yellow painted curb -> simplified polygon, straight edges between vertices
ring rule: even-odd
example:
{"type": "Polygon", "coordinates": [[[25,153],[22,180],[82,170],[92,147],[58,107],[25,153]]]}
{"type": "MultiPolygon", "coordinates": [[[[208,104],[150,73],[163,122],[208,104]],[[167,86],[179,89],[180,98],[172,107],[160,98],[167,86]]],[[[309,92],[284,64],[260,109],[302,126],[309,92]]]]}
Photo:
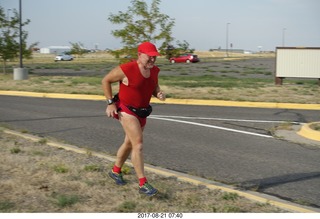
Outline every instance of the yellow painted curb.
{"type": "MultiPolygon", "coordinates": [[[[247,191],[240,191],[230,186],[222,185],[216,185],[212,183],[203,181],[196,179],[198,177],[191,177],[186,174],[184,174],[169,170],[149,165],[145,165],[145,170],[167,177],[175,176],[179,180],[190,183],[196,185],[203,185],[210,189],[217,189],[226,192],[232,193],[236,193],[241,196],[254,201],[264,203],[268,203],[277,207],[283,209],[293,212],[304,213],[319,213],[318,209],[311,208],[292,203],[275,198],[273,201],[272,197],[268,198],[258,193],[247,191]]],[[[55,142],[48,140],[46,144],[53,147],[62,148],[66,150],[71,151],[82,154],[89,154],[101,158],[106,159],[112,162],[115,162],[115,158],[111,156],[81,148],[73,145],[66,144],[55,142]]],[[[42,138],[40,137],[22,133],[4,128],[2,129],[5,133],[18,136],[35,142],[39,142],[42,138]]],[[[127,161],[126,164],[133,166],[131,162],[127,161]]]]}
{"type": "Polygon", "coordinates": [[[186,176],[184,176],[181,174],[171,173],[168,171],[160,170],[156,168],[145,166],[145,169],[157,174],[162,175],[168,177],[173,176],[177,178],[178,180],[190,183],[198,186],[201,185],[205,186],[210,189],[215,190],[220,190],[225,192],[234,193],[235,193],[252,201],[255,201],[261,203],[268,203],[279,208],[287,210],[292,212],[305,213],[313,213],[320,212],[320,211],[315,210],[295,204],[284,201],[273,200],[268,198],[263,197],[262,195],[258,195],[257,193],[248,191],[241,191],[231,187],[223,185],[216,185],[211,183],[203,182],[199,180],[186,176]]]}
{"type": "Polygon", "coordinates": [[[100,95],[92,95],[76,94],[72,94],[54,93],[42,93],[34,92],[16,91],[0,91],[0,95],[19,96],[37,97],[46,98],[54,98],[71,99],[90,100],[105,100],[105,97],[104,97],[100,95]]]}
{"type": "Polygon", "coordinates": [[[155,98],[152,98],[152,102],[155,103],[179,104],[193,105],[197,105],[218,106],[222,106],[241,107],[245,107],[266,108],[274,108],[291,109],[295,109],[316,110],[320,110],[320,104],[307,104],[287,103],[283,103],[261,102],[251,102],[245,101],[241,102],[235,101],[211,100],[188,99],[175,99],[167,98],[164,102],[159,100],[155,98]]]}
{"type": "Polygon", "coordinates": [[[320,141],[320,131],[317,131],[310,128],[311,125],[316,124],[320,124],[320,122],[312,122],[314,123],[309,123],[305,124],[301,127],[300,131],[299,131],[296,133],[306,138],[317,141],[320,141]]]}
{"type": "MultiPolygon", "coordinates": [[[[250,102],[246,101],[242,102],[234,101],[212,100],[187,99],[181,99],[167,98],[166,101],[161,101],[156,98],[152,98],[151,101],[152,103],[173,104],[199,105],[214,106],[219,106],[242,107],[268,108],[296,109],[315,110],[320,110],[320,104],[309,104],[287,103],[283,103],[261,102],[250,102]]],[[[49,98],[75,99],[86,100],[95,100],[99,101],[105,100],[105,97],[101,95],[96,95],[74,94],[50,93],[24,92],[26,91],[0,91],[0,95],[23,96],[49,98]]]]}

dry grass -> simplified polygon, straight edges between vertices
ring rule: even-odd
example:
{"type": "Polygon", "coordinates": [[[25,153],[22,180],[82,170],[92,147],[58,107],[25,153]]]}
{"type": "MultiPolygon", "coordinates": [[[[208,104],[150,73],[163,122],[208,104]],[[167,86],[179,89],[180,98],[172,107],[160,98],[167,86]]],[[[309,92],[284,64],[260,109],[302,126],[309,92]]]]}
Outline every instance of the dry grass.
{"type": "MultiPolygon", "coordinates": [[[[316,131],[319,131],[320,132],[320,122],[317,122],[313,124],[309,127],[312,129],[316,131]]],[[[319,134],[320,134],[320,133],[319,133],[319,134]]]]}
{"type": "Polygon", "coordinates": [[[149,181],[161,191],[158,196],[151,198],[143,197],[138,194],[136,177],[132,169],[125,177],[129,183],[122,187],[117,186],[106,176],[106,172],[112,165],[109,161],[92,156],[75,153],[51,147],[45,144],[46,140],[34,142],[18,137],[0,131],[0,139],[1,143],[0,152],[0,212],[89,212],[93,213],[106,212],[199,212],[207,213],[212,212],[284,212],[266,203],[255,203],[241,197],[234,193],[228,193],[217,190],[213,190],[178,181],[174,178],[166,178],[148,172],[149,181]]]}
{"type": "MultiPolygon", "coordinates": [[[[266,62],[265,58],[274,56],[274,54],[265,54],[261,62],[256,60],[261,54],[248,56],[237,54],[230,54],[235,57],[225,59],[223,52],[202,52],[198,51],[196,52],[203,61],[201,64],[188,65],[182,64],[172,65],[162,58],[158,60],[159,65],[161,69],[160,80],[160,85],[169,97],[180,98],[245,101],[300,103],[307,103],[320,104],[320,87],[309,81],[291,81],[285,78],[283,87],[274,85],[272,72],[274,68],[273,62],[266,62]],[[261,77],[265,80],[260,81],[249,80],[255,77],[261,77]],[[255,57],[255,61],[250,60],[255,57]]],[[[5,74],[0,74],[0,90],[17,90],[22,91],[66,93],[77,94],[90,94],[103,95],[101,87],[101,80],[106,73],[118,64],[108,53],[91,53],[78,58],[71,62],[65,62],[53,63],[54,54],[34,54],[34,58],[30,60],[25,60],[25,64],[29,69],[29,80],[19,81],[14,81],[12,73],[5,74]],[[61,74],[64,76],[57,76],[61,74]]],[[[12,67],[16,65],[14,61],[8,69],[12,72],[12,67]]],[[[115,83],[114,89],[115,91],[119,88],[115,83]]]]}
{"type": "Polygon", "coordinates": [[[280,87],[275,85],[270,85],[272,86],[268,86],[257,88],[243,88],[237,87],[228,89],[216,87],[207,87],[189,88],[177,87],[161,86],[166,91],[168,91],[169,95],[175,98],[184,99],[199,99],[200,96],[201,99],[216,100],[243,101],[262,102],[296,103],[309,104],[320,104],[320,95],[316,95],[320,91],[320,87],[314,92],[308,88],[302,88],[302,87],[298,89],[292,86],[284,86],[280,87]]]}
{"type": "MultiPolygon", "coordinates": [[[[161,85],[161,88],[166,92],[169,97],[185,99],[198,99],[225,100],[239,101],[268,102],[301,103],[309,103],[316,104],[320,103],[320,95],[316,95],[320,92],[320,87],[300,87],[291,85],[285,86],[278,86],[274,85],[266,86],[262,86],[258,88],[249,88],[235,87],[231,88],[217,87],[191,87],[161,85]]],[[[40,76],[30,75],[29,80],[21,81],[12,80],[10,75],[2,75],[0,77],[0,84],[1,90],[9,90],[26,91],[50,93],[50,92],[57,93],[86,94],[103,95],[100,83],[102,77],[86,77],[50,76],[40,76]]],[[[113,89],[116,92],[119,86],[115,83],[113,89]]]]}
{"type": "MultiPolygon", "coordinates": [[[[78,82],[77,77],[59,76],[36,76],[30,75],[28,80],[16,81],[18,80],[12,80],[12,75],[0,75],[0,84],[1,90],[8,90],[25,91],[38,92],[51,93],[49,92],[56,93],[68,93],[73,94],[77,93],[84,94],[92,94],[103,95],[101,84],[101,78],[96,78],[96,83],[91,83],[88,81],[78,82]]],[[[117,89],[117,86],[115,85],[114,89],[117,89]]]]}

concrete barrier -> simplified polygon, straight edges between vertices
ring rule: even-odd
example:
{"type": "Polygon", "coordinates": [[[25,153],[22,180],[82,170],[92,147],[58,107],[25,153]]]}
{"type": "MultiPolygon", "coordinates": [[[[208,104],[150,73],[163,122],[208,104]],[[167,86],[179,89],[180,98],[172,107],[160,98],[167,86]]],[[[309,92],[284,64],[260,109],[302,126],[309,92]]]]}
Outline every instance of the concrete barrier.
{"type": "Polygon", "coordinates": [[[28,78],[28,69],[24,68],[14,68],[14,76],[13,74],[14,80],[27,80],[28,78]]]}

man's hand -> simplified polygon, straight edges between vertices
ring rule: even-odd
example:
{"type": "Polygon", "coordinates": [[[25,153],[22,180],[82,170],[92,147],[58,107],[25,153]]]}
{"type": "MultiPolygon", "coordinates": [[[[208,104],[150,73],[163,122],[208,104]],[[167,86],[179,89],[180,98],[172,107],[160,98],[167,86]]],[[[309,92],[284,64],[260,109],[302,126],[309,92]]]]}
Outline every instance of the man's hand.
{"type": "Polygon", "coordinates": [[[106,109],[106,115],[109,117],[115,118],[113,117],[117,114],[118,114],[116,105],[114,104],[110,104],[112,105],[108,105],[106,109]]]}
{"type": "Polygon", "coordinates": [[[159,91],[157,94],[157,98],[162,101],[165,101],[166,97],[165,93],[163,91],[159,91]]]}

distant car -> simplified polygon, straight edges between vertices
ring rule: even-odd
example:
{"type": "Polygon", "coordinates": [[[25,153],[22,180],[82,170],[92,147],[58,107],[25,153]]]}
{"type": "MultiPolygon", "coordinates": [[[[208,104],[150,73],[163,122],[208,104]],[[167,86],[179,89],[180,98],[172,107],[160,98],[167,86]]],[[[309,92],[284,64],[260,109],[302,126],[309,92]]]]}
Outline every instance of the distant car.
{"type": "Polygon", "coordinates": [[[191,63],[199,62],[200,60],[197,55],[193,54],[183,54],[177,57],[173,57],[168,60],[172,63],[182,63],[180,62],[188,63],[193,62],[191,63]]]}
{"type": "Polygon", "coordinates": [[[58,55],[55,57],[55,61],[72,61],[73,60],[73,56],[65,54],[60,54],[62,55],[58,55]]]}

